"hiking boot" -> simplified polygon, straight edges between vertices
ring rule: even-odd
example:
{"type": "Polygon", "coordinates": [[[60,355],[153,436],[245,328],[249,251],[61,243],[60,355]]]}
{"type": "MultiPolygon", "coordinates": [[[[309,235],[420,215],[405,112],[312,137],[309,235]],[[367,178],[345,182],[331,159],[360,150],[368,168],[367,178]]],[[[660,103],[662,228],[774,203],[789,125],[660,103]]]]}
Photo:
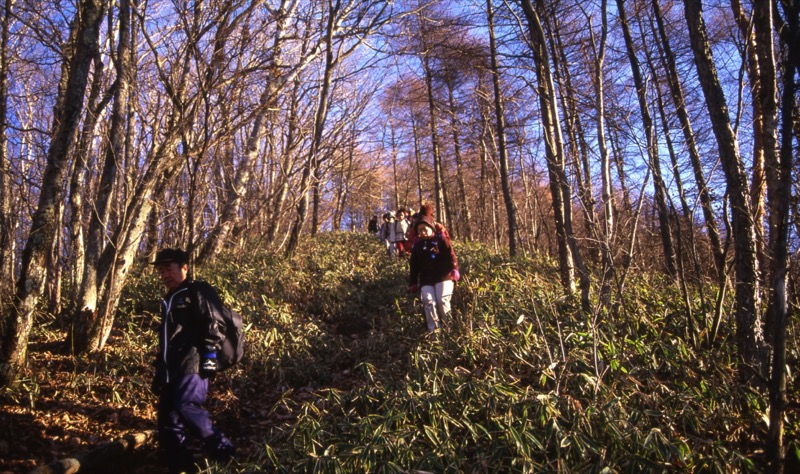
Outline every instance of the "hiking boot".
{"type": "Polygon", "coordinates": [[[227,462],[233,459],[236,453],[236,449],[230,440],[221,433],[219,432],[204,440],[204,449],[209,458],[218,462],[227,462]]]}

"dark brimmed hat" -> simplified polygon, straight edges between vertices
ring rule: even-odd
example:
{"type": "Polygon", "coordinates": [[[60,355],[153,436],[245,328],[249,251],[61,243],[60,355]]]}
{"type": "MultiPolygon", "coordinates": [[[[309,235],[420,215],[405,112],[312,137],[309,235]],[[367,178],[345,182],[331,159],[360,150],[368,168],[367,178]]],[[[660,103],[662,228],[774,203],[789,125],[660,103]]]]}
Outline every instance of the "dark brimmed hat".
{"type": "Polygon", "coordinates": [[[435,223],[432,217],[427,215],[421,215],[415,223],[414,226],[415,232],[419,227],[419,226],[424,224],[428,226],[436,232],[436,228],[435,223]]]}
{"type": "Polygon", "coordinates": [[[181,249],[175,248],[165,248],[158,252],[155,259],[150,265],[157,265],[167,263],[189,264],[189,254],[181,249]]]}

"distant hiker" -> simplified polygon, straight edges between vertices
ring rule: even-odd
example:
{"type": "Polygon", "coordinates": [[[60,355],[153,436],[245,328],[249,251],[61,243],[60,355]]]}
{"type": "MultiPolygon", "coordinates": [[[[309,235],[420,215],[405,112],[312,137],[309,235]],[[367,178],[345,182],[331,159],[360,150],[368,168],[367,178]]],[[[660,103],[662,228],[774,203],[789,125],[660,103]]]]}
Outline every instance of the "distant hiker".
{"type": "Polygon", "coordinates": [[[380,239],[382,243],[383,243],[388,255],[392,255],[392,251],[394,235],[394,216],[392,212],[388,212],[383,215],[383,222],[380,228],[379,233],[380,239]]]}
{"type": "Polygon", "coordinates": [[[410,222],[407,218],[407,213],[405,209],[401,207],[396,212],[396,220],[394,226],[394,248],[393,250],[395,255],[401,257],[407,256],[410,252],[411,248],[407,236],[410,226],[410,222]]]}
{"type": "Polygon", "coordinates": [[[373,235],[377,234],[379,231],[378,221],[378,217],[377,215],[373,215],[371,219],[369,220],[368,225],[368,232],[373,235]]]}
{"type": "Polygon", "coordinates": [[[199,284],[188,278],[189,254],[181,249],[166,248],[158,252],[153,263],[167,292],[162,301],[161,320],[159,331],[159,350],[152,390],[159,396],[158,409],[158,439],[161,448],[165,451],[170,472],[180,472],[192,468],[194,463],[187,448],[187,435],[193,435],[202,440],[206,456],[217,461],[228,461],[235,455],[235,448],[229,439],[214,427],[209,415],[203,406],[206,400],[209,383],[217,371],[217,353],[225,337],[220,331],[223,318],[223,305],[218,295],[209,284],[199,284]]]}
{"type": "Polygon", "coordinates": [[[433,332],[449,322],[451,309],[450,302],[454,287],[454,283],[460,279],[457,258],[453,249],[449,236],[441,230],[437,231],[436,224],[430,215],[421,215],[414,225],[414,229],[418,239],[413,248],[410,259],[409,293],[420,292],[420,297],[422,301],[428,330],[433,332]]]}

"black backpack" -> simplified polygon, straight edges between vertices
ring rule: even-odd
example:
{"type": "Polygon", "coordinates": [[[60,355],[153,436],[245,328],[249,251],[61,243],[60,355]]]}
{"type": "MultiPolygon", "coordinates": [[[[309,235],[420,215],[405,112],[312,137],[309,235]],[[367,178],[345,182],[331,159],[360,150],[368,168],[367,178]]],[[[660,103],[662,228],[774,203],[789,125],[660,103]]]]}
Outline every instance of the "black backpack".
{"type": "Polygon", "coordinates": [[[220,370],[224,370],[240,362],[244,355],[244,344],[243,319],[241,315],[227,306],[223,304],[223,319],[224,327],[221,329],[225,336],[217,356],[218,365],[220,370]]]}
{"type": "Polygon", "coordinates": [[[219,297],[218,293],[212,286],[205,282],[195,280],[193,284],[195,291],[203,291],[207,298],[222,308],[222,318],[220,330],[225,336],[217,355],[218,370],[223,371],[235,365],[241,361],[244,355],[244,349],[245,337],[243,329],[243,319],[241,315],[223,303],[219,297]]]}

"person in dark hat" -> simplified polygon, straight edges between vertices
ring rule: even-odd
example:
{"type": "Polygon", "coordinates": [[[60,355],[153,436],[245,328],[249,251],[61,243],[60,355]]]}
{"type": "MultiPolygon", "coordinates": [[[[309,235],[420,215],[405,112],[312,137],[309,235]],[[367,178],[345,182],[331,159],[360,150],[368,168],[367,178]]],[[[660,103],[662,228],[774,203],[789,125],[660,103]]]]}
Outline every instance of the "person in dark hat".
{"type": "Polygon", "coordinates": [[[435,229],[435,233],[441,233],[449,239],[450,236],[446,228],[440,223],[435,221],[433,207],[430,203],[423,203],[421,206],[419,211],[412,216],[411,223],[407,235],[409,248],[413,249],[413,247],[418,240],[419,239],[416,232],[416,223],[421,219],[425,217],[429,218],[434,223],[435,229]]]}
{"type": "Polygon", "coordinates": [[[458,268],[458,261],[450,240],[447,234],[437,229],[437,224],[430,215],[421,214],[413,226],[418,239],[412,249],[410,260],[409,293],[415,293],[419,291],[423,305],[428,331],[434,331],[440,328],[448,321],[450,314],[450,301],[456,281],[460,280],[460,274],[458,268]]]}
{"type": "Polygon", "coordinates": [[[216,291],[210,285],[189,279],[189,253],[177,248],[165,248],[157,253],[153,264],[167,292],[162,301],[159,335],[159,350],[152,390],[159,396],[157,413],[158,419],[158,437],[160,446],[165,452],[170,472],[182,472],[192,469],[194,463],[187,447],[187,435],[193,435],[202,440],[206,456],[217,461],[228,461],[235,453],[235,448],[229,439],[213,425],[208,413],[203,406],[206,400],[210,380],[217,371],[216,354],[225,336],[219,330],[222,319],[222,303],[216,291]]]}

